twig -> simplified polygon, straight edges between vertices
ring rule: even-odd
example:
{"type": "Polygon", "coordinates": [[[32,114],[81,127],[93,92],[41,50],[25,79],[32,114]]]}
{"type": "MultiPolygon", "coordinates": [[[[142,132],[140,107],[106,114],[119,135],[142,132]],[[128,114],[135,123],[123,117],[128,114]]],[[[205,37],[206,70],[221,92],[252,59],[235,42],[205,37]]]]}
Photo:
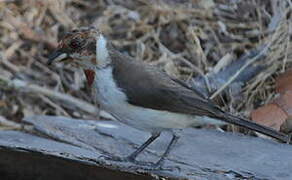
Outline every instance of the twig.
{"type": "MultiPolygon", "coordinates": [[[[85,112],[92,114],[97,116],[99,112],[99,109],[95,106],[84,101],[71,96],[66,94],[51,90],[34,84],[30,84],[24,81],[17,79],[10,80],[9,78],[0,75],[0,81],[4,81],[9,86],[14,88],[18,90],[22,90],[28,91],[31,93],[36,93],[40,94],[66,102],[73,105],[78,108],[85,112]]],[[[101,115],[108,119],[115,119],[108,114],[109,113],[103,112],[102,111],[101,115]]]]}
{"type": "Polygon", "coordinates": [[[70,115],[61,107],[55,103],[50,100],[50,99],[43,95],[40,95],[40,98],[49,105],[51,106],[62,113],[64,115],[70,117],[70,115]]]}
{"type": "MultiPolygon", "coordinates": [[[[286,45],[286,49],[285,54],[283,59],[282,72],[286,71],[285,70],[288,57],[289,48],[290,46],[290,41],[288,37],[286,41],[287,42],[286,45]]],[[[291,26],[292,24],[291,22],[288,22],[288,33],[292,32],[291,26]]]]}
{"type": "Polygon", "coordinates": [[[264,49],[261,51],[254,57],[244,65],[230,78],[229,79],[226,83],[221,86],[216,92],[211,95],[210,99],[213,99],[214,98],[219,94],[228,86],[238,77],[240,73],[250,65],[255,62],[258,58],[265,54],[269,48],[271,44],[267,44],[269,45],[266,45],[264,49]]]}
{"type": "Polygon", "coordinates": [[[252,64],[259,58],[263,55],[266,54],[269,49],[274,41],[277,33],[277,29],[279,29],[280,26],[278,26],[276,30],[275,33],[273,33],[272,37],[268,44],[255,56],[249,61],[244,65],[231,77],[230,77],[228,81],[219,88],[216,92],[211,95],[210,99],[212,99],[214,98],[219,94],[228,86],[238,77],[240,73],[250,65],[252,64]]]}
{"type": "Polygon", "coordinates": [[[187,65],[194,71],[203,76],[204,74],[201,69],[200,69],[192,64],[187,60],[185,58],[178,54],[176,54],[172,52],[166,47],[162,44],[163,43],[158,42],[159,46],[162,50],[160,51],[163,51],[167,53],[170,57],[174,59],[177,58],[181,60],[181,61],[187,65]]]}
{"type": "Polygon", "coordinates": [[[29,125],[25,125],[11,121],[6,119],[5,117],[1,116],[0,117],[0,125],[7,127],[11,128],[9,129],[20,130],[24,130],[31,131],[33,127],[29,125]]]}
{"type": "Polygon", "coordinates": [[[14,72],[19,72],[20,70],[20,68],[12,63],[8,61],[5,55],[5,53],[4,55],[1,51],[0,54],[0,63],[1,63],[14,72]]]}

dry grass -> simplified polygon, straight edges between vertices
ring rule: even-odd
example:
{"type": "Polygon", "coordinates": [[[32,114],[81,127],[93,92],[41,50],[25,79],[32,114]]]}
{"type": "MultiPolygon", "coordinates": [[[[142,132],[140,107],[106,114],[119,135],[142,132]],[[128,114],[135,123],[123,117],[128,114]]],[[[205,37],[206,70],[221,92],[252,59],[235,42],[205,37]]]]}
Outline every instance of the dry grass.
{"type": "Polygon", "coordinates": [[[248,116],[249,112],[257,106],[266,103],[274,98],[274,77],[292,66],[291,36],[292,32],[291,10],[292,6],[288,0],[273,0],[269,1],[253,0],[169,0],[159,1],[137,0],[100,0],[96,1],[90,0],[85,1],[73,0],[27,0],[23,1],[13,0],[1,0],[0,6],[0,116],[19,123],[24,116],[39,114],[62,115],[81,118],[96,118],[97,109],[91,105],[90,91],[84,82],[85,78],[81,72],[66,66],[48,67],[46,63],[48,54],[56,47],[59,37],[72,28],[82,26],[95,26],[101,29],[113,42],[120,50],[130,55],[162,68],[168,73],[184,80],[213,71],[214,67],[222,57],[229,53],[236,59],[245,53],[264,44],[268,46],[265,60],[260,62],[267,65],[266,69],[244,87],[241,104],[225,103],[229,108],[244,113],[248,116]],[[65,97],[62,93],[70,95],[65,97]],[[55,90],[61,92],[56,94],[55,90]]]}

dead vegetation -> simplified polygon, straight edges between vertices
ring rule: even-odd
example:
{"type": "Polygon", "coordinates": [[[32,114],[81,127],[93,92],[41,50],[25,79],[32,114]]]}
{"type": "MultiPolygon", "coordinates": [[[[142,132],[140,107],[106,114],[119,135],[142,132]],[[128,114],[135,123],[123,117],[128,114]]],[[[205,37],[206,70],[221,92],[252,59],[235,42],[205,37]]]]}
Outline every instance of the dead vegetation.
{"type": "Polygon", "coordinates": [[[89,119],[96,119],[99,110],[93,105],[89,89],[84,82],[85,78],[81,71],[77,72],[68,66],[58,66],[48,67],[46,63],[48,54],[57,46],[58,38],[67,31],[75,27],[86,26],[94,26],[100,28],[106,35],[112,39],[115,46],[125,53],[159,67],[171,75],[187,81],[196,76],[212,72],[220,60],[228,56],[230,60],[237,59],[245,53],[264,45],[265,59],[259,62],[252,62],[251,65],[261,63],[265,65],[265,69],[251,81],[247,83],[242,92],[240,104],[232,102],[232,97],[225,102],[225,106],[229,111],[238,112],[246,116],[254,109],[260,105],[265,104],[275,98],[275,76],[292,66],[292,55],[291,42],[292,30],[291,11],[292,5],[289,0],[272,0],[268,1],[254,0],[168,0],[161,1],[149,0],[103,0],[94,1],[64,0],[28,0],[24,1],[12,0],[1,0],[0,5],[0,114],[2,124],[18,128],[17,124],[10,125],[6,120],[20,122],[23,117],[37,114],[58,115],[89,119]]]}

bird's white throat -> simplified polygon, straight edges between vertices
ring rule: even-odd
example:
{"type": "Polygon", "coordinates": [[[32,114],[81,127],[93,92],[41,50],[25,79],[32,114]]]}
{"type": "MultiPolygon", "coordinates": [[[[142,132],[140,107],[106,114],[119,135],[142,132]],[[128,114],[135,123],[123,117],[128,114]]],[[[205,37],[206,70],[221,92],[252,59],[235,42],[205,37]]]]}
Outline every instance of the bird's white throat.
{"type": "Polygon", "coordinates": [[[105,37],[101,34],[99,34],[96,38],[96,54],[97,66],[99,67],[103,67],[110,63],[109,54],[107,47],[107,41],[105,37]]]}

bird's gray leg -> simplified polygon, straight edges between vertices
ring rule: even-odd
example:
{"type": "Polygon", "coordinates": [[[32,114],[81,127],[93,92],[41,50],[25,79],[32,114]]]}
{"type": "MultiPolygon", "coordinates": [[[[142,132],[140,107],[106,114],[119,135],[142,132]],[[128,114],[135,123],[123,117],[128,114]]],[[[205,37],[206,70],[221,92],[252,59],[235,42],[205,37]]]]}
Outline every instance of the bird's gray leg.
{"type": "Polygon", "coordinates": [[[174,133],[173,132],[173,136],[165,151],[159,160],[155,163],[138,161],[135,160],[138,155],[155,140],[160,136],[160,133],[154,133],[156,134],[152,134],[150,138],[139,147],[138,149],[128,156],[123,158],[119,157],[110,157],[106,159],[117,161],[128,161],[132,162],[136,164],[151,167],[148,169],[155,169],[160,168],[164,160],[168,155],[173,148],[179,138],[179,136],[174,133]]]}
{"type": "Polygon", "coordinates": [[[135,158],[149,145],[156,139],[160,136],[160,132],[158,133],[153,133],[149,139],[145,142],[135,151],[126,158],[130,161],[135,161],[135,158]]]}
{"type": "Polygon", "coordinates": [[[174,146],[177,142],[179,138],[179,136],[174,133],[173,132],[173,136],[168,146],[167,147],[166,151],[164,153],[157,163],[155,163],[155,167],[160,167],[165,159],[169,154],[173,148],[174,146]]]}
{"type": "Polygon", "coordinates": [[[143,162],[137,161],[135,160],[138,155],[149,145],[156,139],[160,136],[160,132],[158,133],[152,133],[151,137],[139,147],[138,148],[138,149],[128,156],[126,157],[119,157],[113,156],[109,157],[105,156],[100,156],[103,158],[108,159],[106,160],[121,161],[128,161],[132,162],[136,164],[145,165],[150,165],[151,163],[151,165],[154,163],[143,162]]]}
{"type": "Polygon", "coordinates": [[[126,158],[130,161],[134,162],[134,163],[150,167],[145,169],[157,169],[161,167],[165,159],[169,154],[178,140],[179,138],[179,136],[175,133],[173,132],[171,141],[170,142],[167,147],[167,148],[161,157],[156,163],[146,162],[136,161],[135,159],[137,156],[139,154],[150,144],[157,138],[160,136],[160,132],[159,134],[152,134],[152,136],[143,144],[134,152],[129,156],[126,158]]]}

